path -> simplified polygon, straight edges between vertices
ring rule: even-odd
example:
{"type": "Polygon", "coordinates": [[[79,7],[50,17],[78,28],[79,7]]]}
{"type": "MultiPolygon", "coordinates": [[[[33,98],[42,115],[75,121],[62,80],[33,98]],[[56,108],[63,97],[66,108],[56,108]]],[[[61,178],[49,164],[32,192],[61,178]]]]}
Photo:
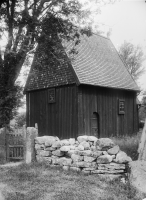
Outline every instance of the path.
{"type": "Polygon", "coordinates": [[[0,184],[0,200],[5,200],[5,198],[2,191],[4,191],[4,188],[8,185],[1,183],[0,184]]]}
{"type": "Polygon", "coordinates": [[[130,180],[133,186],[137,188],[140,191],[144,193],[146,193],[146,161],[140,161],[136,160],[138,161],[132,161],[130,164],[131,169],[130,180]]]}

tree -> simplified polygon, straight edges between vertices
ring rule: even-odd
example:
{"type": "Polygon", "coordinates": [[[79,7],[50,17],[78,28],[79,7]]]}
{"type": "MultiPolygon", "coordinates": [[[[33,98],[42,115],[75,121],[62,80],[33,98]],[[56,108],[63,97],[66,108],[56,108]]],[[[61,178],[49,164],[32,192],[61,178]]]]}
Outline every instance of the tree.
{"type": "Polygon", "coordinates": [[[144,60],[145,60],[144,54],[140,46],[135,46],[129,42],[127,42],[125,41],[121,46],[119,49],[119,54],[125,63],[128,70],[134,79],[137,80],[140,76],[145,70],[143,65],[142,65],[144,60]]]}
{"type": "MultiPolygon", "coordinates": [[[[11,118],[13,113],[13,109],[19,105],[18,99],[20,100],[22,93],[22,89],[17,83],[16,85],[16,80],[19,74],[23,64],[29,52],[34,52],[36,44],[42,40],[47,37],[51,44],[55,44],[57,36],[61,39],[68,39],[78,38],[77,27],[73,23],[73,19],[80,18],[81,13],[83,17],[81,10],[81,6],[78,1],[71,0],[67,1],[63,0],[2,0],[0,3],[0,25],[1,23],[0,34],[2,39],[5,35],[6,44],[7,43],[4,50],[0,52],[0,125],[8,123],[11,118]]],[[[52,54],[53,56],[53,49],[52,54]]]]}
{"type": "MultiPolygon", "coordinates": [[[[48,43],[47,47],[49,47],[47,51],[49,52],[52,58],[52,62],[60,56],[61,51],[58,50],[58,41],[67,40],[72,40],[76,39],[76,45],[79,41],[78,26],[86,21],[85,18],[88,18],[89,12],[85,12],[78,0],[0,0],[0,38],[4,39],[7,45],[0,52],[0,126],[9,122],[13,115],[13,110],[18,107],[20,102],[20,98],[22,94],[22,88],[16,82],[21,69],[29,53],[34,53],[36,49],[37,44],[44,40],[44,37],[48,43]]],[[[90,30],[86,27],[85,30],[81,29],[82,33],[88,32],[89,34],[90,30]]],[[[112,0],[108,0],[107,3],[112,2],[112,0]]],[[[73,50],[72,53],[76,53],[73,50]]],[[[98,3],[101,1],[97,1],[98,3]]]]}
{"type": "Polygon", "coordinates": [[[15,118],[15,125],[16,123],[15,127],[20,128],[24,127],[22,126],[26,124],[26,113],[24,112],[21,113],[19,113],[15,118]]]}

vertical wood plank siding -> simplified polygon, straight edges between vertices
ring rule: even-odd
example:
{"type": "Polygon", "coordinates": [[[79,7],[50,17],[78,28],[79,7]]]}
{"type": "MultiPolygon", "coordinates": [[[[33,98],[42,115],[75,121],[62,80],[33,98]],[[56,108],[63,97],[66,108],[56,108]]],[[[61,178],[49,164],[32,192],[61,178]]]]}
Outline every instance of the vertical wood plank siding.
{"type": "Polygon", "coordinates": [[[56,102],[54,103],[48,103],[48,89],[38,90],[27,93],[27,114],[28,112],[29,114],[29,106],[30,108],[30,120],[29,120],[28,113],[27,115],[27,126],[34,126],[36,122],[38,125],[39,135],[51,135],[58,136],[61,140],[61,138],[65,138],[76,137],[78,133],[77,134],[78,129],[77,124],[77,87],[74,85],[67,86],[61,87],[57,87],[55,88],[56,92],[56,102]],[[30,95],[30,107],[28,98],[29,100],[28,96],[30,95]]]}
{"type": "Polygon", "coordinates": [[[99,126],[100,131],[98,137],[108,137],[112,136],[131,135],[139,130],[138,129],[138,117],[136,101],[136,92],[105,88],[82,85],[83,86],[79,86],[79,94],[78,98],[79,104],[78,112],[79,128],[79,135],[85,134],[90,135],[91,131],[91,117],[93,113],[93,112],[97,112],[99,115],[99,122],[100,128],[99,126]],[[124,114],[119,115],[118,112],[118,103],[119,99],[121,99],[125,100],[125,114],[123,115],[124,114]]]}
{"type": "Polygon", "coordinates": [[[97,112],[99,116],[99,132],[97,137],[106,137],[127,135],[131,135],[138,131],[138,112],[136,102],[136,92],[123,90],[105,88],[83,85],[78,86],[74,85],[67,85],[69,86],[56,87],[56,103],[48,103],[48,89],[44,89],[35,91],[28,92],[26,97],[27,103],[27,126],[33,126],[38,122],[39,135],[52,135],[57,136],[60,138],[64,138],[77,137],[78,135],[91,134],[91,119],[93,112],[97,112]],[[118,103],[119,99],[125,100],[125,114],[118,115],[118,103]]]}

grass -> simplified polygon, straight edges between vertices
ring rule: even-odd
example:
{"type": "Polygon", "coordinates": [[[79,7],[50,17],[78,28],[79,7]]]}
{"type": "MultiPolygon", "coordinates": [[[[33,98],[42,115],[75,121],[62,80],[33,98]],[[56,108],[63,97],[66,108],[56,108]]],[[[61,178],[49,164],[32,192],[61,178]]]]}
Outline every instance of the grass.
{"type": "Polygon", "coordinates": [[[89,175],[89,176],[69,171],[64,171],[59,168],[55,169],[44,164],[39,164],[38,163],[31,165],[27,165],[23,164],[14,168],[1,168],[0,171],[1,182],[4,184],[8,184],[4,192],[5,200],[66,200],[117,200],[140,200],[146,197],[142,194],[137,192],[133,187],[129,185],[129,183],[124,184],[118,180],[111,181],[110,179],[104,179],[96,175],[89,175]]]}
{"type": "Polygon", "coordinates": [[[131,136],[127,136],[115,137],[111,138],[118,146],[119,144],[120,149],[125,152],[128,153],[126,154],[132,158],[132,160],[137,160],[138,158],[138,148],[140,140],[141,134],[141,130],[137,135],[131,136]]]}

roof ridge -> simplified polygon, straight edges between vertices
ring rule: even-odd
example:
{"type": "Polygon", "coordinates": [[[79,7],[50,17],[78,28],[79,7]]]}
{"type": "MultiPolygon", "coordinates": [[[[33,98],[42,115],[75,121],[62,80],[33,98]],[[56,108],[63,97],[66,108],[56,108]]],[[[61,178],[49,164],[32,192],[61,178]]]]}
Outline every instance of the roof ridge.
{"type": "Polygon", "coordinates": [[[108,40],[109,40],[111,39],[107,37],[99,34],[97,33],[92,32],[92,34],[96,35],[100,37],[104,38],[108,40]]]}

